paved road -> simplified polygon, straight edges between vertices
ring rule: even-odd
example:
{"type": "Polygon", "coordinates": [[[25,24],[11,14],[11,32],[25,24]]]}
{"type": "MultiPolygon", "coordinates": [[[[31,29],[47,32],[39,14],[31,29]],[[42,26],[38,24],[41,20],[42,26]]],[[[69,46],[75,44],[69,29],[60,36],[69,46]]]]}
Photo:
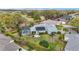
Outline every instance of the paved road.
{"type": "Polygon", "coordinates": [[[4,35],[0,33],[0,51],[17,51],[20,47],[21,49],[21,47],[14,43],[12,39],[11,38],[4,35]]]}
{"type": "Polygon", "coordinates": [[[69,40],[68,41],[66,46],[65,49],[65,50],[70,51],[79,51],[79,33],[75,32],[76,31],[71,30],[71,34],[67,34],[65,35],[65,39],[69,40]]]}

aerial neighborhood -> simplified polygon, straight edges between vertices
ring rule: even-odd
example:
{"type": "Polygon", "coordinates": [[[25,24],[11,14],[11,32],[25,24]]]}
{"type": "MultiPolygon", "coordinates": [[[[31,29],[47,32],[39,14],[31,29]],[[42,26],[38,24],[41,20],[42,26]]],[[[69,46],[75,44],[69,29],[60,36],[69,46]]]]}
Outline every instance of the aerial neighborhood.
{"type": "Polygon", "coordinates": [[[79,10],[52,10],[54,9],[50,10],[28,10],[26,9],[22,10],[18,10],[14,9],[16,10],[8,9],[10,10],[6,9],[8,10],[0,10],[0,51],[79,51],[79,10]]]}

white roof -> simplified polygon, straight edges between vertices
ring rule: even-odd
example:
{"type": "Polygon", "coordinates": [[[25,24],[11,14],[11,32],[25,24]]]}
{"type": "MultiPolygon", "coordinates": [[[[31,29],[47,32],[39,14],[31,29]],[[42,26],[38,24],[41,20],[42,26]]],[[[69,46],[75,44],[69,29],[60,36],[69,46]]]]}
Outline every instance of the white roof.
{"type": "Polygon", "coordinates": [[[36,31],[36,28],[34,27],[46,27],[46,25],[44,24],[39,24],[35,25],[29,29],[32,31],[36,31]]]}
{"type": "Polygon", "coordinates": [[[55,25],[47,24],[48,23],[44,24],[39,24],[35,25],[29,29],[31,29],[31,31],[36,31],[36,28],[34,27],[45,27],[46,31],[50,32],[49,33],[53,32],[57,32],[57,29],[55,25]]]}

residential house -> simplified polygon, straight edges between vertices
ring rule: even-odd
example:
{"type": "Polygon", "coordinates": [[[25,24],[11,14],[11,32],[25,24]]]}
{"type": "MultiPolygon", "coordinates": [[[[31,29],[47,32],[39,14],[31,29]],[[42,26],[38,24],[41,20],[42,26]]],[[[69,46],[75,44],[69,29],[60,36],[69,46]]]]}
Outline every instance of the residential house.
{"type": "Polygon", "coordinates": [[[47,24],[39,24],[35,25],[29,29],[31,29],[31,32],[36,32],[36,34],[48,32],[46,33],[51,34],[54,32],[57,32],[57,29],[55,25],[47,24]]]}
{"type": "Polygon", "coordinates": [[[38,25],[34,25],[34,26],[30,28],[31,32],[35,32],[37,34],[41,33],[45,33],[46,31],[45,25],[43,24],[36,24],[38,25]]]}

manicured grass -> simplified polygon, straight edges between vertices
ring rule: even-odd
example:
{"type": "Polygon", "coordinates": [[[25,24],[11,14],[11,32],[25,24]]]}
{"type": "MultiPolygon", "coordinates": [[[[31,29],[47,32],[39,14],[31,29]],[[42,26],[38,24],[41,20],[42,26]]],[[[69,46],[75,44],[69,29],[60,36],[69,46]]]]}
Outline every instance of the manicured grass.
{"type": "Polygon", "coordinates": [[[48,50],[48,49],[41,46],[35,42],[34,41],[31,37],[21,37],[22,42],[24,40],[26,42],[25,46],[22,47],[24,48],[25,50],[28,45],[29,49],[29,50],[33,50],[42,51],[43,50],[44,51],[48,50]],[[22,41],[22,39],[23,39],[23,40],[22,41]]]}
{"type": "MultiPolygon", "coordinates": [[[[52,51],[57,51],[58,49],[58,51],[63,49],[64,45],[64,43],[62,43],[60,39],[56,39],[58,40],[54,42],[49,42],[49,40],[53,38],[53,36],[56,37],[63,36],[59,34],[56,34],[52,36],[52,35],[44,34],[40,34],[40,37],[36,38],[31,36],[32,35],[28,36],[23,36],[15,39],[13,39],[17,41],[14,43],[16,43],[22,47],[27,50],[31,50],[42,51],[49,51],[47,50],[52,51]],[[49,47],[47,48],[44,47],[39,44],[40,40],[41,42],[43,40],[48,41],[49,44],[49,47]],[[20,38],[20,39],[19,40],[19,38],[20,38]],[[25,43],[22,43],[23,42],[25,43]]],[[[9,35],[7,36],[14,37],[16,36],[14,34],[16,33],[12,34],[11,32],[7,33],[5,33],[9,35]]]]}
{"type": "Polygon", "coordinates": [[[42,36],[41,34],[39,38],[36,39],[40,40],[44,40],[48,41],[53,37],[47,34],[42,34],[42,36]]]}
{"type": "Polygon", "coordinates": [[[42,40],[46,40],[47,41],[52,37],[47,34],[42,34],[42,36],[41,34],[39,38],[37,38],[29,36],[23,36],[21,37],[21,41],[23,41],[24,40],[27,44],[22,47],[27,50],[26,46],[27,48],[28,46],[30,51],[31,49],[34,50],[43,51],[41,50],[45,51],[43,50],[47,50],[49,49],[39,45],[39,42],[42,40]]]}
{"type": "MultiPolygon", "coordinates": [[[[39,38],[29,37],[31,36],[26,36],[25,41],[29,40],[27,41],[29,41],[29,45],[33,47],[34,47],[34,50],[43,50],[43,51],[47,49],[47,50],[51,51],[62,50],[64,46],[64,42],[63,44],[62,42],[58,40],[54,42],[51,43],[49,42],[49,47],[45,49],[45,48],[39,45],[39,42],[43,40],[50,41],[49,40],[53,37],[47,34],[42,34],[42,36],[41,34],[39,38]],[[34,45],[35,46],[33,46],[33,45],[34,45]]],[[[57,34],[57,36],[61,36],[59,35],[57,34]]],[[[55,36],[56,36],[56,35],[55,34],[55,36]]]]}

